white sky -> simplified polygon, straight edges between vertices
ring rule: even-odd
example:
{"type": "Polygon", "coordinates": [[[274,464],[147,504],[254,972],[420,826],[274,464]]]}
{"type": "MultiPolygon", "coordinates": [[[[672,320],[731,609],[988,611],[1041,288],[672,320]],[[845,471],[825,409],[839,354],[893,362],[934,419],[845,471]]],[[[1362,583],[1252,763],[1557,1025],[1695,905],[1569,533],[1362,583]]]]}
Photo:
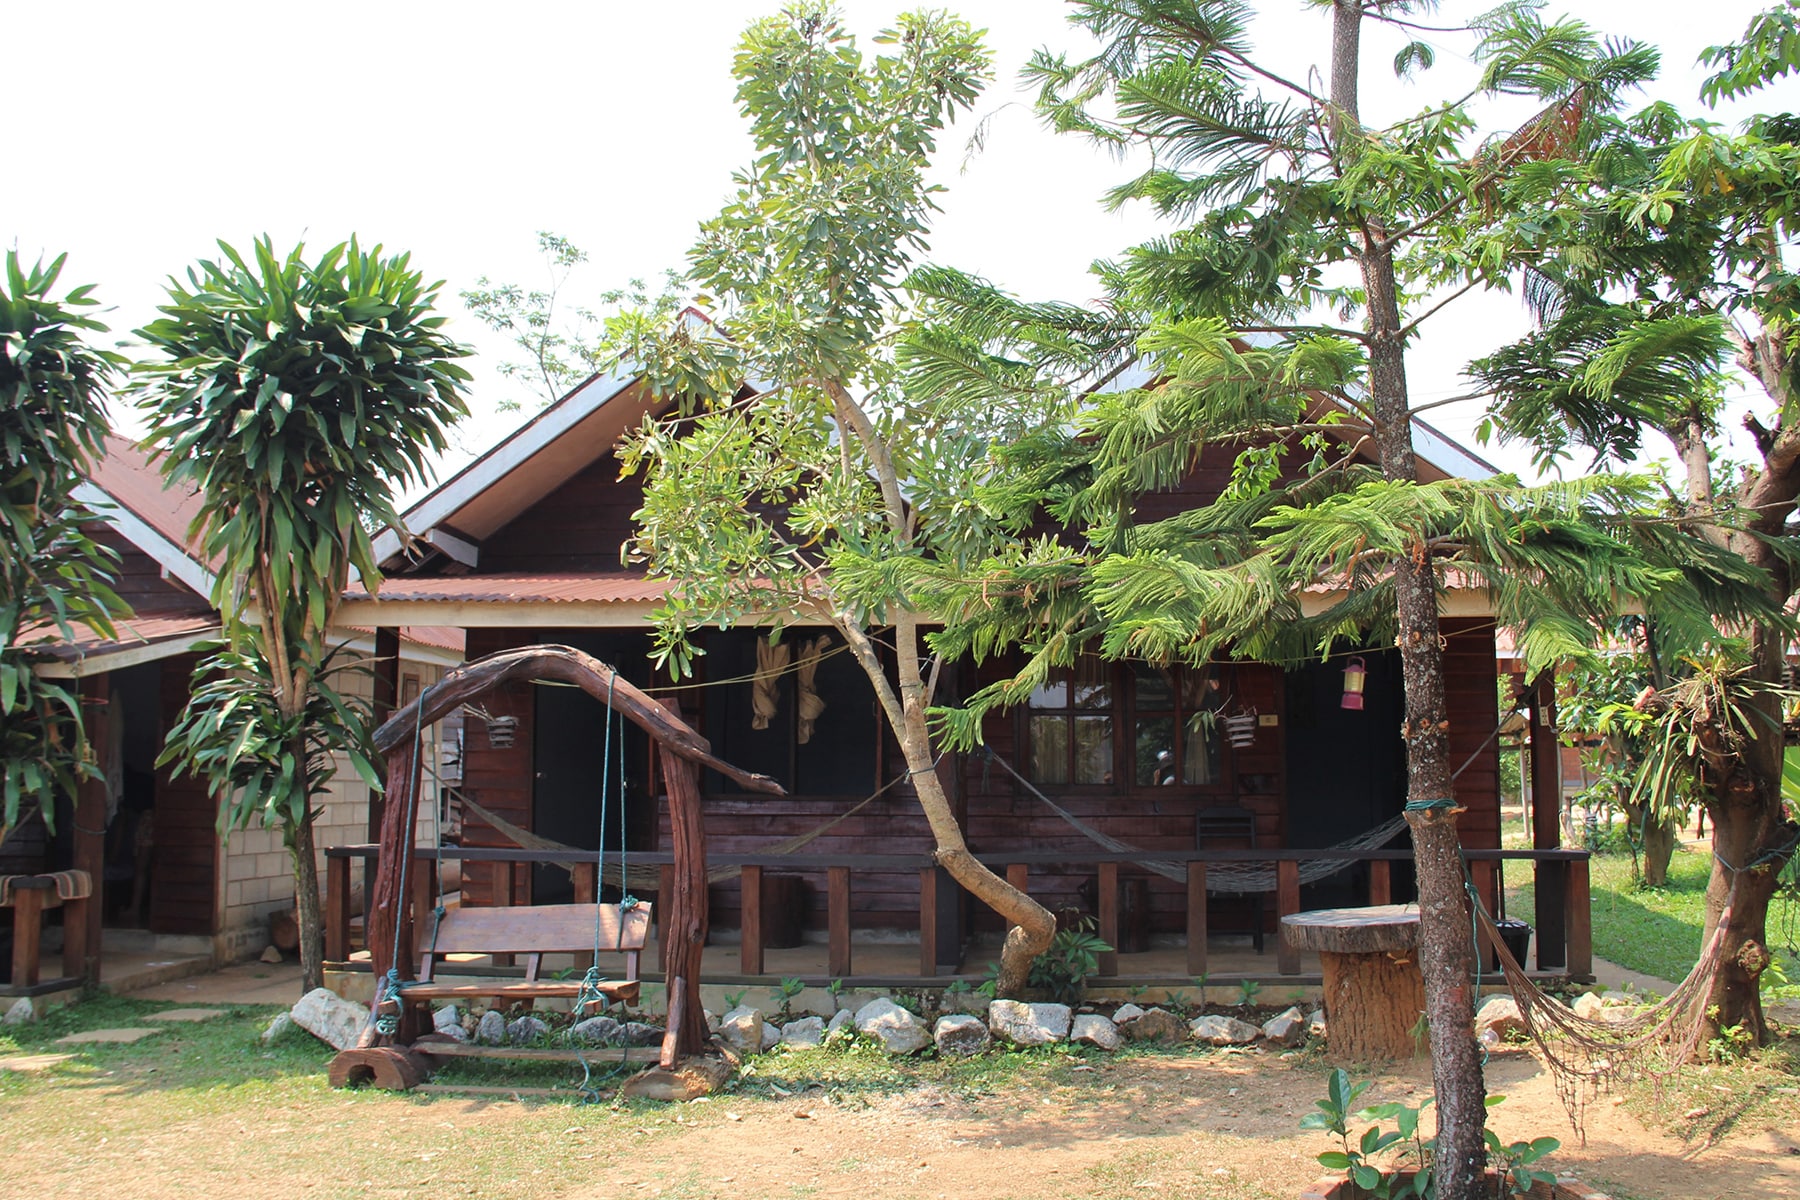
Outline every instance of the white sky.
{"type": "MultiPolygon", "coordinates": [[[[478,452],[522,418],[493,413],[495,401],[521,392],[492,370],[507,349],[462,311],[456,294],[483,276],[538,287],[546,278],[535,231],[558,231],[592,254],[567,298],[681,266],[698,221],[717,210],[750,151],[732,100],[731,57],[741,27],[778,4],[695,0],[656,6],[597,0],[584,3],[236,2],[42,3],[9,7],[6,74],[14,117],[0,196],[0,242],[30,257],[69,251],[64,283],[95,282],[119,335],[152,317],[164,278],[212,251],[217,236],[242,246],[266,231],[282,249],[303,236],[316,251],[350,234],[407,251],[429,276],[442,279],[455,334],[482,350],[463,453],[478,452]]],[[[1017,92],[1017,70],[1034,47],[1082,48],[1055,0],[947,0],[947,6],[988,30],[998,76],[977,110],[994,118],[986,150],[963,163],[967,125],[943,138],[937,177],[948,186],[930,257],[978,273],[1027,298],[1085,300],[1096,294],[1087,267],[1153,231],[1144,213],[1106,214],[1096,199],[1129,170],[1076,140],[1042,131],[1017,92]]],[[[1696,110],[1698,50],[1739,36],[1758,0],[1716,0],[1703,6],[1660,0],[1570,0],[1549,10],[1577,14],[1598,29],[1661,46],[1664,76],[1653,92],[1696,110]]],[[[1459,393],[1461,364],[1526,328],[1516,298],[1471,296],[1431,322],[1410,363],[1415,404],[1459,393]]],[[[1469,75],[1467,35],[1425,35],[1440,47],[1438,66],[1413,86],[1395,84],[1388,65],[1400,40],[1388,30],[1365,34],[1365,121],[1390,119],[1442,97],[1469,75]]],[[[1323,59],[1328,20],[1302,0],[1264,0],[1255,34],[1272,58],[1296,78],[1323,59]]],[[[847,0],[848,23],[866,38],[906,7],[886,0],[847,0]]],[[[1480,415],[1476,404],[1434,410],[1427,419],[1464,439],[1480,415]]],[[[1425,22],[1450,26],[1495,2],[1446,3],[1425,22]]],[[[1800,108],[1793,81],[1764,94],[1759,107],[1800,108]]],[[[1515,468],[1526,458],[1491,447],[1482,453],[1515,468]]]]}

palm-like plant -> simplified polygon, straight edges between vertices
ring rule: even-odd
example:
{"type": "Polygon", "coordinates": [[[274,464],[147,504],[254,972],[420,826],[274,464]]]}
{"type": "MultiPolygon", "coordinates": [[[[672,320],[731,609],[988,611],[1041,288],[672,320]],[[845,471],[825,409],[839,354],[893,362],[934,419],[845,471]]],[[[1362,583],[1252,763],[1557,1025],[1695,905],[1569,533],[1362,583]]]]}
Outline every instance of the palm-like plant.
{"type": "Polygon", "coordinates": [[[222,262],[204,261],[170,286],[162,317],[138,332],[164,359],[136,365],[136,390],[152,422],[148,440],[170,485],[196,489],[205,502],[195,525],[219,580],[213,598],[224,618],[227,644],[200,666],[191,703],[169,738],[164,756],[201,776],[221,796],[221,828],[261,821],[281,829],[295,863],[305,987],[321,982],[317,873],[312,836],[313,800],[333,775],[337,751],[374,787],[380,787],[366,742],[366,716],[331,684],[329,637],[352,568],[372,592],[380,585],[370,532],[400,522],[394,504],[399,490],[424,476],[428,454],[444,449],[446,428],[466,412],[460,390],[469,377],[454,361],[467,352],[441,332],[444,318],[432,315],[437,288],[412,269],[407,255],[388,257],[349,241],[308,262],[299,246],[283,258],[263,239],[248,259],[221,242],[222,262]]]}

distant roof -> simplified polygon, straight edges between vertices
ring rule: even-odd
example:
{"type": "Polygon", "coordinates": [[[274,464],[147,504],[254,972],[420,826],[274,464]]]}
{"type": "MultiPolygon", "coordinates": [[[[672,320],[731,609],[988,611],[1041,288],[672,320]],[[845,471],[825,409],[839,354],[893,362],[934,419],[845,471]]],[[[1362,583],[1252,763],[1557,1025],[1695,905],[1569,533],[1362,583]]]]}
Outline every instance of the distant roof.
{"type": "Polygon", "coordinates": [[[129,511],[170,542],[181,548],[197,562],[206,562],[199,539],[188,534],[203,507],[198,492],[167,488],[163,474],[141,447],[125,438],[110,433],[105,436],[106,455],[93,465],[91,481],[118,504],[129,511]]]}
{"type": "MultiPolygon", "coordinates": [[[[521,573],[441,577],[388,576],[380,586],[377,604],[393,601],[414,601],[484,603],[660,603],[668,583],[637,574],[621,573],[521,573]]],[[[346,602],[370,599],[359,582],[346,591],[346,602]]]]}

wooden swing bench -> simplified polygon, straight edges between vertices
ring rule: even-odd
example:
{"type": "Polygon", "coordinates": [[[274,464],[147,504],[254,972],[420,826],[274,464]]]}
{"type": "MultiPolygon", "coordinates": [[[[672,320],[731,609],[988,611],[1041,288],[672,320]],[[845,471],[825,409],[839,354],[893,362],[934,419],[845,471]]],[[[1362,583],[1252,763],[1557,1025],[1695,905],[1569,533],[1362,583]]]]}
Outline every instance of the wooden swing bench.
{"type": "Polygon", "coordinates": [[[651,924],[651,904],[641,902],[622,912],[620,904],[575,904],[453,909],[444,913],[421,955],[418,979],[405,984],[401,993],[406,1001],[455,1000],[487,998],[530,1006],[537,999],[581,999],[585,986],[610,1000],[636,1004],[640,993],[639,964],[651,924]],[[597,944],[601,951],[624,954],[624,978],[587,985],[580,979],[541,979],[539,975],[544,954],[570,953],[580,958],[592,954],[597,944]],[[525,955],[524,979],[498,978],[447,984],[434,978],[446,955],[525,955]]]}

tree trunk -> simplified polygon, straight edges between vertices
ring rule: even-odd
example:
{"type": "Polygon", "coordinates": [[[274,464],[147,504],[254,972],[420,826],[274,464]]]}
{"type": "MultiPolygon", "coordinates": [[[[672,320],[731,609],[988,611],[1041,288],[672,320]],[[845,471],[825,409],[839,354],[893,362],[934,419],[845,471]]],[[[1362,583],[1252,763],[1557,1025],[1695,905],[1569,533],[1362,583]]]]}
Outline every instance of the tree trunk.
{"type": "Polygon", "coordinates": [[[1644,806],[1626,803],[1621,806],[1634,829],[1641,830],[1642,851],[1641,879],[1644,885],[1650,887],[1665,887],[1668,883],[1668,871],[1678,840],[1679,829],[1684,817],[1678,813],[1670,813],[1659,819],[1646,817],[1644,806]]]}
{"type": "Polygon", "coordinates": [[[294,867],[300,960],[302,968],[302,992],[309,992],[323,985],[323,950],[319,879],[316,858],[311,803],[304,802],[301,819],[290,825],[287,841],[294,867]]]}
{"type": "Polygon", "coordinates": [[[1786,854],[1749,869],[1735,870],[1761,858],[1783,844],[1790,844],[1800,830],[1779,816],[1780,802],[1767,803],[1741,767],[1706,807],[1712,818],[1714,862],[1706,893],[1706,914],[1703,945],[1710,942],[1730,903],[1730,915],[1723,944],[1723,957],[1703,1007],[1702,1042],[1720,1036],[1725,1029],[1736,1029],[1760,1046],[1771,1039],[1761,1001],[1760,976],[1771,960],[1766,944],[1767,913],[1786,854]]]}
{"type": "MultiPolygon", "coordinates": [[[[1451,772],[1438,604],[1430,555],[1421,541],[1413,555],[1395,565],[1396,603],[1405,700],[1402,734],[1408,759],[1408,821],[1412,831],[1420,910],[1419,961],[1424,983],[1438,1118],[1438,1200],[1479,1200],[1484,1170],[1485,1083],[1473,1027],[1475,957],[1451,772]]],[[[1358,260],[1366,296],[1369,399],[1381,469],[1388,480],[1417,482],[1393,248],[1386,228],[1377,220],[1365,223],[1358,260]]],[[[1358,109],[1358,65],[1353,52],[1363,9],[1358,0],[1335,0],[1331,100],[1345,126],[1356,126],[1358,109]]]]}

